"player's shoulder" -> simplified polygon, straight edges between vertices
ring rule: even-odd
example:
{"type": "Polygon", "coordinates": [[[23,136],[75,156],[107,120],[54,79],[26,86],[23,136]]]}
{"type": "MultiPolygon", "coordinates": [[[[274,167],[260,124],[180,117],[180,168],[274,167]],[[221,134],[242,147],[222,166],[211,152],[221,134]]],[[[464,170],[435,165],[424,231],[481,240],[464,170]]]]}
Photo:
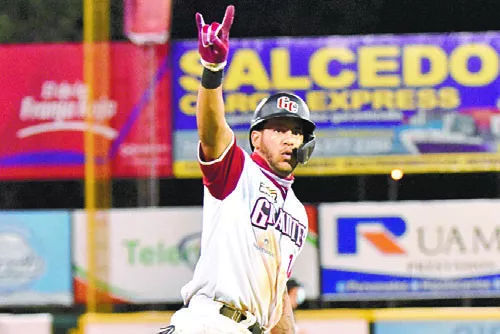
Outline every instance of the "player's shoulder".
{"type": "Polygon", "coordinates": [[[244,169],[252,168],[252,167],[254,163],[252,159],[250,154],[242,147],[240,145],[236,144],[238,150],[239,149],[241,152],[241,156],[243,157],[244,165],[244,169]]]}
{"type": "Polygon", "coordinates": [[[244,156],[246,160],[251,161],[252,161],[250,154],[242,147],[237,143],[236,144],[242,152],[242,153],[244,156]]]}
{"type": "Polygon", "coordinates": [[[299,207],[305,210],[304,208],[304,204],[298,199],[292,187],[291,187],[288,192],[287,196],[288,196],[290,200],[296,201],[298,207],[299,207]]]}
{"type": "Polygon", "coordinates": [[[242,161],[242,167],[240,179],[240,182],[248,183],[253,184],[259,178],[261,173],[259,167],[252,158],[251,154],[249,153],[242,147],[235,142],[235,148],[239,151],[239,155],[242,161]]]}
{"type": "Polygon", "coordinates": [[[304,203],[300,200],[299,200],[294,191],[293,188],[290,188],[287,193],[287,200],[295,203],[293,205],[296,210],[301,212],[306,213],[306,211],[304,203]]]}

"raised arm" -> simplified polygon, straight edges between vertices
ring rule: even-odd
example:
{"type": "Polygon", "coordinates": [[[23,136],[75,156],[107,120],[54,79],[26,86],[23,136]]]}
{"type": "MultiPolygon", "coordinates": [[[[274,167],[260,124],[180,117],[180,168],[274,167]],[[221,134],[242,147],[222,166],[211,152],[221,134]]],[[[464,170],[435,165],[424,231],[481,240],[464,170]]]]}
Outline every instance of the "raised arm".
{"type": "Polygon", "coordinates": [[[283,310],[282,315],[279,321],[271,330],[271,334],[295,334],[295,323],[293,311],[289,296],[285,289],[283,296],[283,304],[282,302],[283,310]]]}
{"type": "Polygon", "coordinates": [[[216,22],[206,25],[200,12],[196,14],[196,21],[198,29],[198,48],[204,68],[200,87],[198,93],[196,113],[198,132],[205,161],[209,161],[219,158],[227,147],[230,145],[233,135],[232,131],[226,121],[222,91],[222,86],[223,70],[227,62],[227,57],[229,49],[229,33],[234,17],[234,6],[228,6],[223,20],[221,24],[216,22]]]}

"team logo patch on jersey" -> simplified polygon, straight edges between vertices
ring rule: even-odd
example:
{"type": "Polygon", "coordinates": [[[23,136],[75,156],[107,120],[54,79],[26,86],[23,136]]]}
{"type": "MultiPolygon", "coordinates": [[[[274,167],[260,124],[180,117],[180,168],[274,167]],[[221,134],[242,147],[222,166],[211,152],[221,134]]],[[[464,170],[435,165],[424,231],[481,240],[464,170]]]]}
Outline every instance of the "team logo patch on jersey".
{"type": "Polygon", "coordinates": [[[261,197],[256,200],[250,217],[252,225],[261,229],[266,229],[270,226],[273,226],[276,230],[280,231],[282,235],[286,236],[292,240],[297,246],[302,247],[305,240],[307,228],[298,221],[297,219],[281,208],[277,208],[268,198],[261,197]]]}
{"type": "Polygon", "coordinates": [[[271,187],[266,185],[262,182],[260,184],[259,191],[263,194],[269,197],[275,202],[277,201],[277,190],[271,187]]]}
{"type": "Polygon", "coordinates": [[[275,254],[274,253],[271,249],[270,247],[270,243],[269,239],[265,236],[262,238],[261,238],[254,243],[254,247],[259,251],[269,256],[274,258],[275,254]]]}

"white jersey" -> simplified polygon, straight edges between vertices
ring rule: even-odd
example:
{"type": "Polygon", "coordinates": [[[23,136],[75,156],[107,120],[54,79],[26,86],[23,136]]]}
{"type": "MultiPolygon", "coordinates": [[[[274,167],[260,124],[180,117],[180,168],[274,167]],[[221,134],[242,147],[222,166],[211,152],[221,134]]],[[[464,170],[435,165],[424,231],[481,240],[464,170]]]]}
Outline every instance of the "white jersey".
{"type": "Polygon", "coordinates": [[[307,215],[304,206],[299,201],[291,188],[293,177],[283,179],[272,173],[266,162],[256,154],[250,155],[240,148],[233,139],[232,144],[228,147],[219,159],[206,163],[199,157],[205,187],[203,217],[203,230],[201,244],[201,256],[196,266],[192,280],[184,286],[181,292],[186,306],[194,295],[200,295],[229,304],[239,309],[252,313],[260,324],[268,330],[278,322],[282,314],[282,299],[293,264],[305,242],[308,229],[307,215]]]}

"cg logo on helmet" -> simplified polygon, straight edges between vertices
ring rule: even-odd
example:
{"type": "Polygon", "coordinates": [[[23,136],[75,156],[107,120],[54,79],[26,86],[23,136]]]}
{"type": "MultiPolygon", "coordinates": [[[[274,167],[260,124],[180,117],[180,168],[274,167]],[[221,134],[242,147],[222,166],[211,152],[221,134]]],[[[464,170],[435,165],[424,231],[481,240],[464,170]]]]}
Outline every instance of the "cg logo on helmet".
{"type": "Polygon", "coordinates": [[[283,96],[277,99],[277,108],[280,109],[284,109],[288,111],[293,113],[297,113],[299,108],[299,104],[293,101],[290,101],[289,97],[285,96],[283,96]]]}
{"type": "Polygon", "coordinates": [[[398,217],[342,217],[337,219],[337,248],[338,254],[357,254],[359,245],[362,240],[369,243],[381,253],[385,255],[399,255],[406,254],[405,249],[397,242],[397,238],[401,237],[406,231],[406,223],[402,218],[398,217]]]}

